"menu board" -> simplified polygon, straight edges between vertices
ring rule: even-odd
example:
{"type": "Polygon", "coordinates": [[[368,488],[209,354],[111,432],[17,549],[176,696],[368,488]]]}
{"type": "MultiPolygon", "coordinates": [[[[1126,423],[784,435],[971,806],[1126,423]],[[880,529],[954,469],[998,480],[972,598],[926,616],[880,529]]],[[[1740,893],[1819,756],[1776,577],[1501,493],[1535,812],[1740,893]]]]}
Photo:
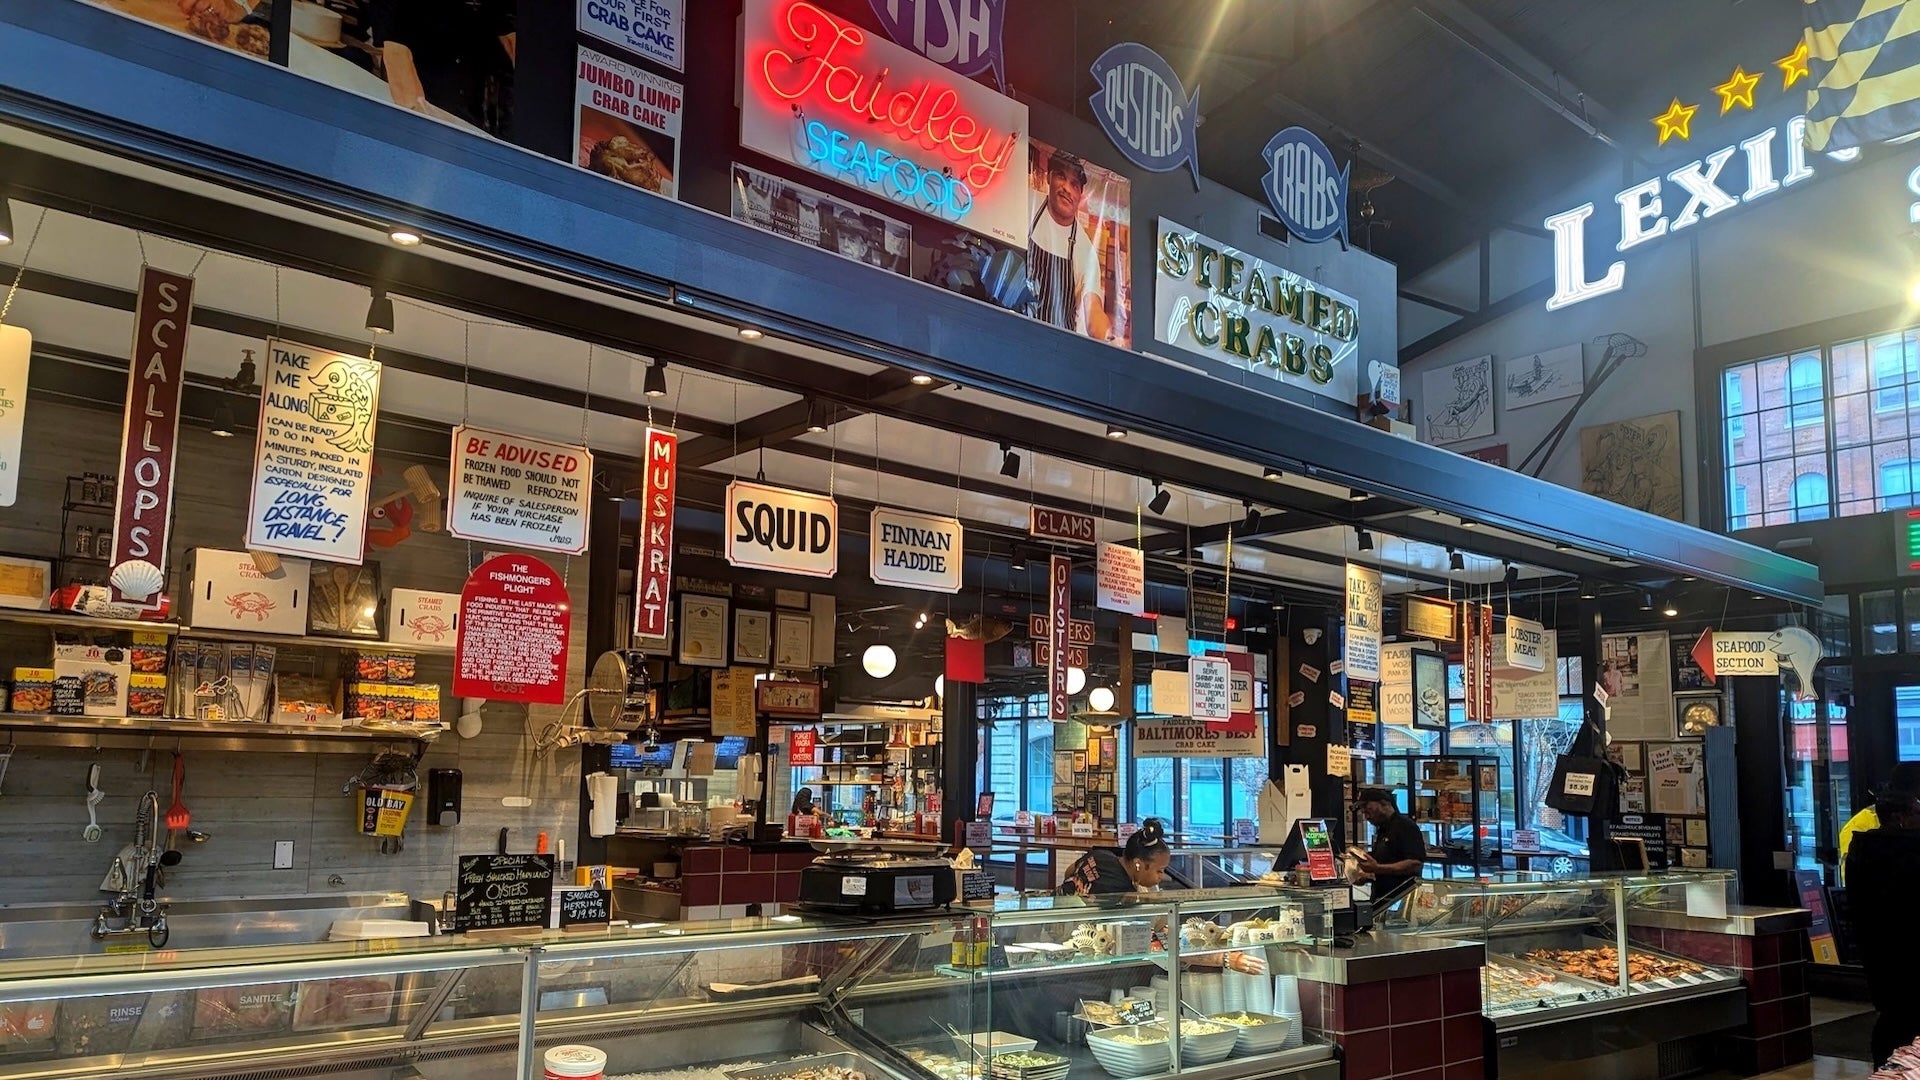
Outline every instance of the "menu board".
{"type": "Polygon", "coordinates": [[[575,888],[561,891],[559,895],[559,924],[562,929],[577,926],[592,926],[608,924],[611,920],[611,897],[610,890],[598,888],[575,888]]]}
{"type": "Polygon", "coordinates": [[[546,928],[549,924],[553,887],[554,856],[542,854],[489,854],[459,856],[455,892],[457,925],[461,931],[521,928],[546,928]]]}
{"type": "Polygon", "coordinates": [[[363,563],[375,428],[382,367],[375,361],[272,339],[268,340],[245,548],[356,565],[363,563]]]}
{"type": "Polygon", "coordinates": [[[589,448],[496,432],[462,425],[453,430],[446,526],[448,534],[462,539],[578,555],[587,550],[588,499],[592,488],[593,457],[589,448]]]}
{"type": "Polygon", "coordinates": [[[470,575],[462,591],[456,644],[454,696],[557,705],[565,700],[566,665],[571,625],[568,594],[557,571],[534,556],[500,555],[487,560],[470,575]]]}

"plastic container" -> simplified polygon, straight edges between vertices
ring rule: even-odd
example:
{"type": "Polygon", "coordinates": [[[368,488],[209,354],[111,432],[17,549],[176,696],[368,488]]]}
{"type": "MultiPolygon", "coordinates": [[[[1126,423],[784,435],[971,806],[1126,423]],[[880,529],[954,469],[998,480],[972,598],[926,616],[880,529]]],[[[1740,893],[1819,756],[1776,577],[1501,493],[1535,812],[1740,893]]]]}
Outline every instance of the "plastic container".
{"type": "Polygon", "coordinates": [[[545,1080],[603,1080],[608,1060],[607,1054],[599,1049],[582,1045],[562,1045],[546,1050],[544,1057],[545,1080]]]}

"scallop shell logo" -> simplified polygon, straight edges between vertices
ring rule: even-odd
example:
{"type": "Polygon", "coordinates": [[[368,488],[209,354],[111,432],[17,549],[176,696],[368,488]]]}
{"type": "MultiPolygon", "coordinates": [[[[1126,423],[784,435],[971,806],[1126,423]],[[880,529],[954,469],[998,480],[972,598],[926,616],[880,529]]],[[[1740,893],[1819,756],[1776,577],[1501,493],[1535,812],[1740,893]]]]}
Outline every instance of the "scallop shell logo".
{"type": "Polygon", "coordinates": [[[164,583],[164,576],[161,570],[151,562],[136,559],[122,562],[113,569],[110,579],[112,584],[125,599],[136,602],[145,601],[160,591],[164,583]]]}

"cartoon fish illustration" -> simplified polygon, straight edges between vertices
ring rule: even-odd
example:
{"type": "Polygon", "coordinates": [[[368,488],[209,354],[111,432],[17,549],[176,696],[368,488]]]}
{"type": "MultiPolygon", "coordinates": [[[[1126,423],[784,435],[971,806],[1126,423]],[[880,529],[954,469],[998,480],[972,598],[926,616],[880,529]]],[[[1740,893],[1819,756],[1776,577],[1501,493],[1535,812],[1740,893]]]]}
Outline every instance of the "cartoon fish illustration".
{"type": "Polygon", "coordinates": [[[1811,631],[1803,627],[1785,627],[1769,635],[1769,644],[1778,658],[1783,674],[1790,669],[1797,683],[1794,695],[1797,700],[1806,700],[1814,697],[1813,676],[1824,651],[1819,638],[1811,631]]]}
{"type": "Polygon", "coordinates": [[[946,620],[947,633],[949,637],[983,641],[990,644],[1005,637],[1013,631],[1010,623],[981,614],[975,614],[962,624],[957,624],[951,620],[946,620]]]}
{"type": "Polygon", "coordinates": [[[1344,249],[1348,243],[1349,164],[1345,169],[1338,166],[1323,141],[1309,130],[1295,125],[1276,133],[1263,148],[1262,157],[1269,169],[1261,184],[1276,215],[1291,234],[1308,243],[1319,243],[1337,237],[1344,249]]]}
{"type": "Polygon", "coordinates": [[[372,449],[376,375],[360,362],[335,359],[322,367],[308,379],[318,389],[309,395],[311,418],[317,423],[328,425],[338,430],[327,442],[346,453],[364,453],[372,449]]]}
{"type": "Polygon", "coordinates": [[[1170,172],[1186,165],[1191,170],[1196,190],[1200,183],[1197,136],[1198,118],[1198,87],[1189,95],[1168,63],[1152,49],[1134,42],[1122,42],[1106,50],[1093,64],[1090,71],[1099,87],[1089,98],[1096,120],[1121,152],[1137,166],[1153,172],[1170,172]]]}

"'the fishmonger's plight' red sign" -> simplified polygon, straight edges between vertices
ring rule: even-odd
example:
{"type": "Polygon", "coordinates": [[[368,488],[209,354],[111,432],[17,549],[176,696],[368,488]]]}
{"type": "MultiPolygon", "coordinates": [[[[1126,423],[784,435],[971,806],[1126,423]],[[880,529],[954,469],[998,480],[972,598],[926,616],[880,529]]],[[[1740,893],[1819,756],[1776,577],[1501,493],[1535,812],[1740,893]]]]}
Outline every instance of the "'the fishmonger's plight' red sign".
{"type": "Polygon", "coordinates": [[[462,591],[456,648],[454,696],[543,704],[561,704],[564,700],[571,617],[569,597],[560,574],[544,561],[531,555],[508,554],[491,557],[470,575],[462,591]]]}

